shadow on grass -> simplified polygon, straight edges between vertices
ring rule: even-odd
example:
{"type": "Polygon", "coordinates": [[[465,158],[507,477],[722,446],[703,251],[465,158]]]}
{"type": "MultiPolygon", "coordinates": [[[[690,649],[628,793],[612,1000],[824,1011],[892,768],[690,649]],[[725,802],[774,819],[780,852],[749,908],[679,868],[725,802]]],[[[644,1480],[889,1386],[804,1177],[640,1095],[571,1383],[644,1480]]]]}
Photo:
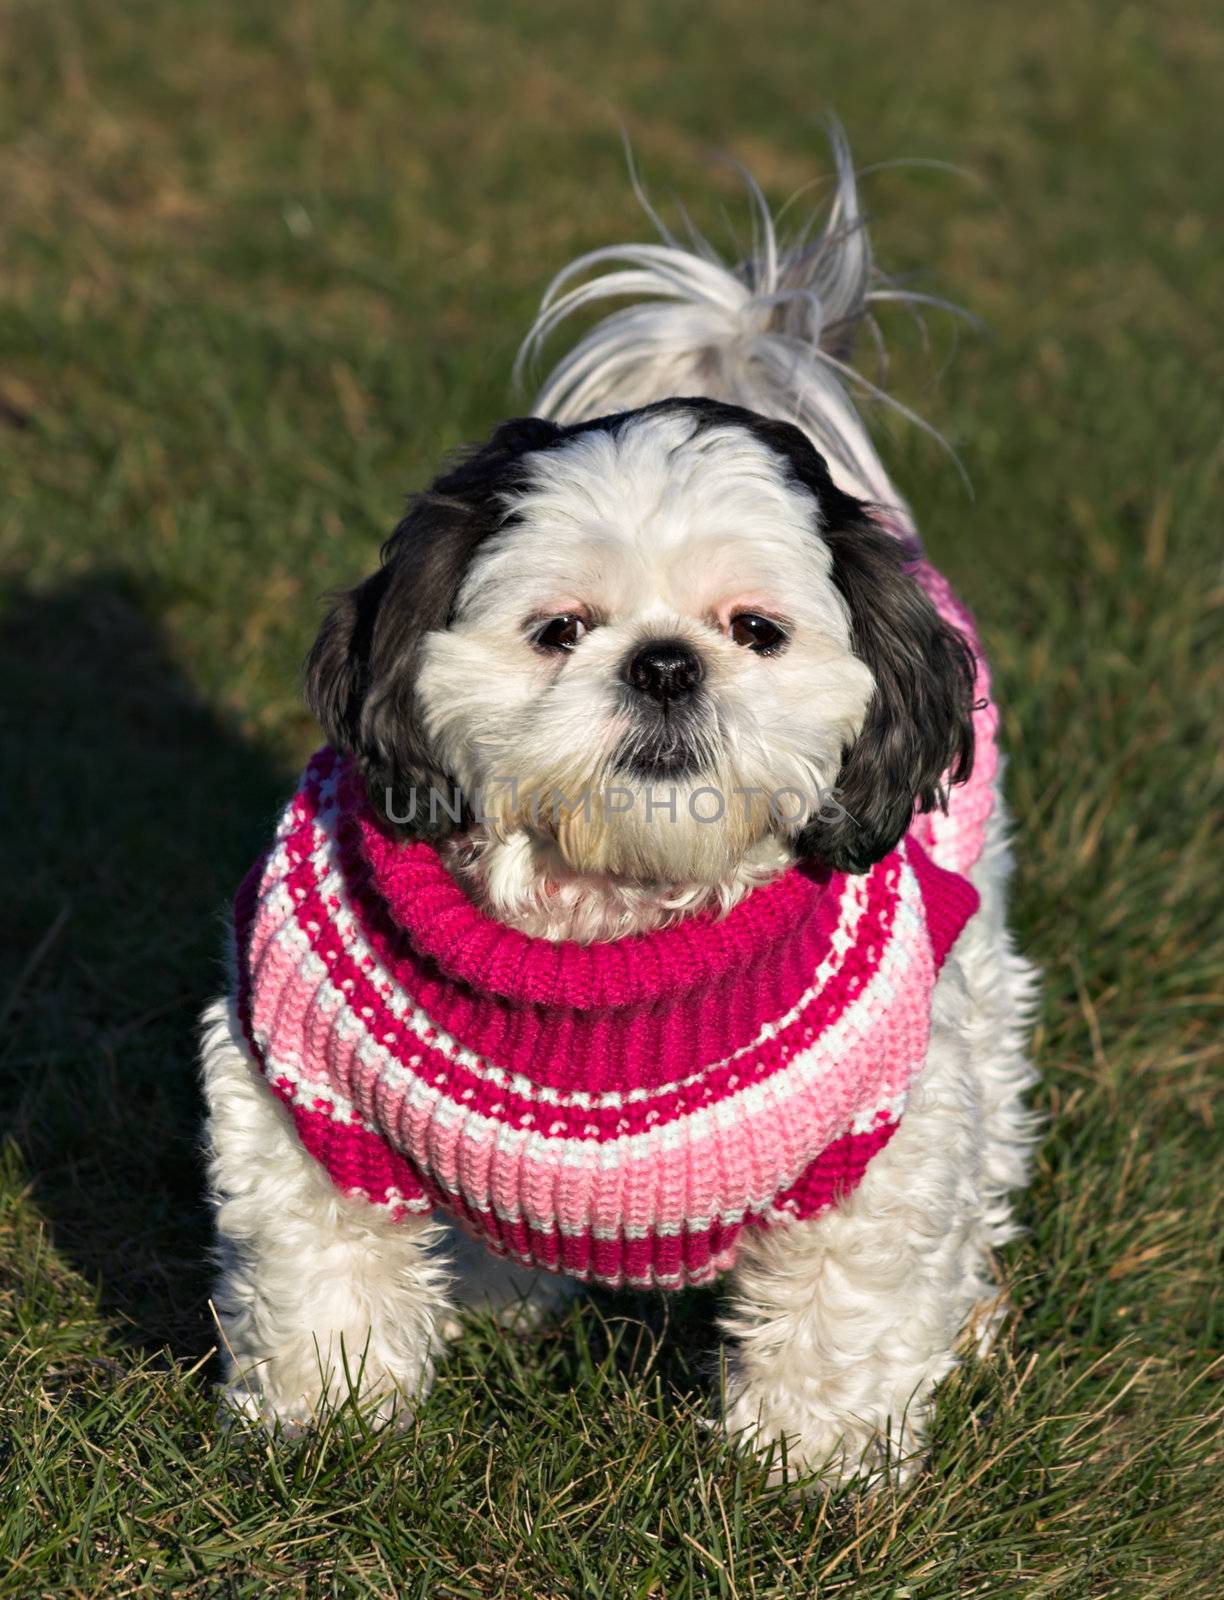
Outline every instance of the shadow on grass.
{"type": "Polygon", "coordinates": [[[715,1323],[720,1301],[715,1289],[704,1288],[678,1293],[648,1293],[592,1291],[591,1299],[599,1319],[585,1343],[569,1358],[577,1381],[587,1360],[587,1350],[636,1385],[645,1375],[655,1375],[665,1411],[709,1400],[717,1392],[722,1345],[715,1323]]]}
{"type": "MultiPolygon", "coordinates": [[[[215,1341],[208,1312],[210,1220],[204,1205],[199,1143],[202,1112],[195,1080],[195,1026],[203,1003],[223,986],[221,955],[228,898],[266,840],[294,777],[225,726],[192,692],[167,651],[146,599],[124,575],[102,572],[49,594],[13,593],[0,618],[0,674],[7,700],[0,728],[0,871],[7,911],[0,923],[0,1138],[13,1140],[59,1254],[99,1288],[101,1308],[137,1345],[194,1360],[215,1341]]],[[[684,1403],[716,1386],[719,1361],[712,1292],[659,1296],[595,1292],[580,1323],[544,1333],[535,1353],[560,1391],[579,1389],[599,1373],[636,1381],[653,1373],[666,1406],[684,1403]]]]}
{"type": "Polygon", "coordinates": [[[213,1342],[206,1306],[208,1221],[202,1202],[193,1034],[202,1003],[221,986],[222,921],[228,896],[260,847],[290,778],[200,704],[173,663],[140,593],[122,575],[94,574],[51,593],[11,592],[0,622],[0,681],[6,687],[0,729],[0,880],[5,886],[5,915],[0,926],[0,1135],[15,1141],[59,1253],[100,1287],[102,1310],[129,1328],[132,1341],[194,1358],[213,1342]]]}

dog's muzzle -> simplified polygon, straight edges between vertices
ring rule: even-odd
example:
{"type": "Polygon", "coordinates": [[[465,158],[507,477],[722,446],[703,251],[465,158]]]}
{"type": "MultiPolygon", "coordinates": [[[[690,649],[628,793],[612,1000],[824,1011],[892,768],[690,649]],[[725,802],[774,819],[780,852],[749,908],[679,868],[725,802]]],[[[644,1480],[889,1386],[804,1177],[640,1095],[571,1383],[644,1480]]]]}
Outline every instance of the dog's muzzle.
{"type": "Polygon", "coordinates": [[[626,705],[633,718],[633,729],[618,752],[617,767],[638,779],[676,778],[693,774],[700,766],[701,686],[706,671],[699,654],[681,639],[653,640],[635,649],[625,660],[620,676],[626,687],[626,705]]]}

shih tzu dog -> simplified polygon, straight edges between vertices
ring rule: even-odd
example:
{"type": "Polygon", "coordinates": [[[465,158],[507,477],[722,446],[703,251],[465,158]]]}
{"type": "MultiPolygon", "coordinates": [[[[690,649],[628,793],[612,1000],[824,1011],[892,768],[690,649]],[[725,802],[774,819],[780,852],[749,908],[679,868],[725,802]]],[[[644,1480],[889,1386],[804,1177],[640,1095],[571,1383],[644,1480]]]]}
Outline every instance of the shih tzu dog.
{"type": "Polygon", "coordinates": [[[835,135],[836,192],[821,229],[784,248],[759,193],[756,251],[732,269],[699,240],[594,251],[560,273],[526,342],[530,355],[566,316],[611,296],[631,299],[588,332],[546,382],[533,415],[505,423],[413,499],[372,576],[336,600],[308,659],[305,693],[327,736],[236,900],[232,994],[206,1013],[202,1061],[222,1273],[216,1295],[233,1407],[272,1426],[300,1427],[348,1396],[380,1418],[412,1414],[466,1306],[485,1304],[517,1320],[546,1311],[568,1280],[671,1289],[726,1275],[727,1432],[832,1482],[918,1458],[932,1395],[967,1331],[986,1342],[1000,1314],[991,1253],[1013,1234],[1008,1195],[1024,1182],[1032,1135],[1023,1040],[1033,978],[1004,925],[1010,859],[987,671],[969,617],[929,563],[852,402],[851,336],[883,289],[870,260],[847,149],[835,135]]]}

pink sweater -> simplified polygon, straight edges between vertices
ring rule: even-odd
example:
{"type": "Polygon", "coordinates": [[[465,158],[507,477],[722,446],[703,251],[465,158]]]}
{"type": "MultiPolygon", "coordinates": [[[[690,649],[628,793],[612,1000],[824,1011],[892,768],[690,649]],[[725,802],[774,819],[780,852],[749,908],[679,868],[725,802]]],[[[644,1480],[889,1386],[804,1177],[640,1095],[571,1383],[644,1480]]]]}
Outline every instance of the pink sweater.
{"type": "MultiPolygon", "coordinates": [[[[326,749],[312,759],[267,855],[246,878],[235,905],[239,1012],[252,1050],[309,1149],[344,1192],[361,1196],[398,1218],[446,1207],[501,1255],[603,1284],[670,1288],[705,1281],[732,1264],[740,1230],[810,1218],[852,1190],[896,1128],[927,1047],[933,982],[978,898],[964,875],[980,852],[995,765],[995,710],[984,702],[977,713],[977,758],[970,782],[954,790],[948,812],[918,818],[899,848],[861,877],[792,868],[720,917],[703,913],[666,930],[591,947],[532,938],[492,920],[470,901],[429,844],[398,842],[379,826],[347,761],[326,749]]],[[[941,610],[968,632],[968,619],[929,567],[919,574],[941,610]]]]}

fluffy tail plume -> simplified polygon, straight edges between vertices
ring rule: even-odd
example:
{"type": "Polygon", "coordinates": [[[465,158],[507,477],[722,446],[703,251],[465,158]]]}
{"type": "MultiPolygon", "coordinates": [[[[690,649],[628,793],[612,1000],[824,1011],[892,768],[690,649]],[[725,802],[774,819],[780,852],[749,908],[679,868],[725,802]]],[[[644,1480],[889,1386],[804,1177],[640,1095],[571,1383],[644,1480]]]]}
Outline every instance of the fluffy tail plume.
{"type": "Polygon", "coordinates": [[[847,140],[836,123],[829,129],[835,180],[826,212],[789,241],[780,240],[777,223],[757,183],[746,177],[753,214],[753,248],[747,260],[733,266],[690,227],[688,242],[679,242],[642,198],[662,242],[605,247],[579,257],[554,277],[519,354],[515,372],[520,378],[554,330],[570,315],[609,299],[631,298],[635,303],[607,314],[566,354],[545,381],[534,404],[535,413],[567,423],[675,396],[706,396],[800,425],[826,457],[835,478],[846,490],[906,515],[852,400],[854,394],[884,401],[925,428],[924,424],[847,364],[855,330],[864,321],[875,331],[871,308],[883,300],[946,304],[890,285],[874,266],[847,140]]]}

